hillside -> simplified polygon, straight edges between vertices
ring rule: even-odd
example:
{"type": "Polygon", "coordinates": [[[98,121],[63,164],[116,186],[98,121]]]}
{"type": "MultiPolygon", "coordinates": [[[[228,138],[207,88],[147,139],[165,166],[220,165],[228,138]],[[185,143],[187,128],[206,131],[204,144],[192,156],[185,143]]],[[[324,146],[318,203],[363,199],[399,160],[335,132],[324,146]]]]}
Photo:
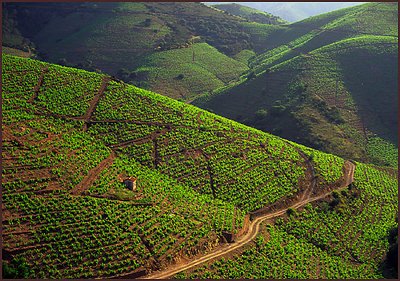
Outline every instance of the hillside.
{"type": "MultiPolygon", "coordinates": [[[[191,101],[194,97],[209,92],[236,80],[247,71],[249,62],[253,57],[275,46],[275,36],[277,31],[287,30],[287,26],[253,22],[205,5],[201,3],[187,3],[179,2],[173,3],[151,2],[119,3],[3,3],[3,46],[32,53],[41,60],[110,75],[129,83],[175,98],[191,101]],[[209,52],[209,59],[198,61],[200,65],[186,66],[182,64],[191,64],[190,52],[194,47],[209,52]],[[181,80],[174,78],[186,70],[191,75],[181,80]],[[235,63],[232,59],[239,61],[243,65],[235,63]],[[212,47],[201,49],[206,44],[212,47]],[[216,63],[225,67],[215,67],[216,63]],[[162,77],[158,77],[161,69],[162,77]],[[191,46],[198,43],[201,45],[191,46]]],[[[262,17],[276,18],[267,14],[256,12],[262,17]]],[[[245,11],[253,13],[251,9],[242,7],[245,11]]]]}
{"type": "Polygon", "coordinates": [[[233,15],[239,16],[248,20],[254,22],[265,24],[283,24],[288,22],[278,17],[271,14],[249,7],[234,3],[227,4],[223,4],[211,5],[213,7],[226,12],[233,15]]]}
{"type": "Polygon", "coordinates": [[[34,56],[33,54],[28,51],[25,51],[18,49],[2,46],[2,53],[4,53],[10,55],[17,56],[26,58],[30,58],[34,56]]]}
{"type": "Polygon", "coordinates": [[[125,80],[130,83],[140,86],[173,98],[187,100],[192,97],[208,92],[223,86],[236,79],[244,72],[248,70],[247,63],[241,63],[221,53],[216,49],[206,43],[195,43],[185,48],[157,52],[146,57],[135,71],[131,72],[127,71],[125,80]]]}
{"type": "Polygon", "coordinates": [[[305,197],[322,198],[336,188],[348,185],[350,179],[345,177],[349,164],[339,157],[309,149],[180,102],[113,80],[107,76],[3,54],[2,66],[3,70],[3,171],[2,175],[3,195],[3,256],[6,260],[23,258],[31,271],[28,277],[51,278],[78,278],[123,276],[138,277],[216,249],[232,237],[239,239],[249,226],[249,213],[257,216],[292,204],[305,197]],[[132,192],[119,180],[125,177],[137,177],[137,188],[132,192]],[[313,180],[317,172],[318,182],[313,180]]]}
{"type": "Polygon", "coordinates": [[[377,279],[390,278],[397,279],[397,273],[392,269],[397,267],[396,258],[387,258],[388,248],[393,246],[397,247],[396,241],[397,231],[397,208],[398,200],[392,194],[398,194],[396,173],[391,175],[374,167],[358,163],[355,173],[355,182],[350,188],[333,194],[322,202],[309,204],[299,211],[294,211],[283,218],[278,218],[263,226],[262,230],[253,243],[249,245],[242,251],[229,258],[222,258],[195,269],[175,275],[175,279],[317,279],[351,279],[366,278],[377,279]]]}
{"type": "MultiPolygon", "coordinates": [[[[230,75],[237,79],[247,68],[233,63],[227,56],[232,57],[244,50],[253,50],[249,34],[242,25],[245,20],[235,16],[229,15],[200,3],[172,3],[150,2],[114,3],[3,3],[3,46],[34,52],[40,59],[50,62],[92,71],[107,73],[128,82],[135,78],[139,81],[141,77],[128,77],[131,73],[144,66],[145,63],[159,57],[172,60],[167,65],[177,65],[177,61],[191,63],[185,59],[193,42],[207,44],[213,47],[210,55],[213,60],[209,66],[202,62],[206,69],[200,70],[190,78],[194,84],[178,83],[176,89],[170,76],[166,79],[165,85],[160,85],[161,79],[157,81],[150,76],[150,80],[139,85],[148,89],[156,90],[165,95],[174,92],[182,92],[181,95],[172,94],[173,97],[192,96],[225,85],[226,81],[221,84],[219,76],[226,76],[225,71],[216,73],[214,65],[218,63],[229,67],[230,75]],[[204,85],[203,75],[211,78],[212,82],[204,85]],[[211,67],[214,71],[209,72],[211,67]]],[[[165,65],[156,65],[165,71],[165,65]]]]}
{"type": "Polygon", "coordinates": [[[366,4],[339,10],[307,19],[281,28],[276,32],[269,35],[267,39],[269,42],[268,47],[268,51],[258,56],[252,63],[256,72],[264,70],[269,67],[294,57],[302,53],[306,53],[329,44],[342,40],[359,36],[367,35],[378,36],[398,36],[398,24],[397,5],[390,3],[369,3],[366,4]]]}
{"type": "MultiPolygon", "coordinates": [[[[257,10],[264,11],[268,12],[290,22],[294,22],[302,20],[307,18],[339,9],[362,4],[359,2],[244,2],[234,2],[257,10]]],[[[210,5],[215,4],[226,4],[221,2],[206,2],[210,5]]]]}
{"type": "Polygon", "coordinates": [[[272,49],[251,60],[248,78],[219,90],[208,96],[195,100],[194,104],[235,120],[327,152],[362,161],[397,167],[397,72],[398,49],[397,26],[397,6],[390,3],[371,3],[333,12],[292,24],[269,33],[272,49]]]}

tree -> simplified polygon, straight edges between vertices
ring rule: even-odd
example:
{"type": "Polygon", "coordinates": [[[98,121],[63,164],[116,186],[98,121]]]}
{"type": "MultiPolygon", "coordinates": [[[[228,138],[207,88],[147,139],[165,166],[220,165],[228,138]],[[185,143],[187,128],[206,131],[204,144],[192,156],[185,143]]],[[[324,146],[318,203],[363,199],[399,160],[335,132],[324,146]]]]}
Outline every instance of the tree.
{"type": "Polygon", "coordinates": [[[247,76],[247,79],[250,80],[256,77],[255,73],[253,72],[255,71],[250,71],[247,76]]]}
{"type": "Polygon", "coordinates": [[[178,80],[182,80],[184,78],[184,74],[180,74],[175,78],[178,80]]]}
{"type": "Polygon", "coordinates": [[[151,24],[151,19],[150,18],[146,18],[144,22],[144,26],[147,27],[149,27],[151,24]]]}

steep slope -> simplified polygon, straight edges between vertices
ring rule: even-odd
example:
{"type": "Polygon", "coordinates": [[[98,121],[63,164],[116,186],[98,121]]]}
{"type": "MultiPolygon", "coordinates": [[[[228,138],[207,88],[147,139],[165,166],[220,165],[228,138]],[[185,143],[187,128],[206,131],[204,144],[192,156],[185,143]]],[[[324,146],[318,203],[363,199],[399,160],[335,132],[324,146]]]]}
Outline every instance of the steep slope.
{"type": "Polygon", "coordinates": [[[309,204],[299,211],[291,210],[285,218],[278,218],[270,221],[262,227],[262,231],[251,245],[232,257],[215,260],[195,269],[174,276],[174,278],[197,279],[238,279],[242,278],[269,279],[287,278],[300,279],[349,279],[370,278],[374,279],[397,278],[396,272],[388,265],[389,261],[385,257],[388,252],[392,233],[397,233],[398,223],[396,219],[398,208],[398,185],[395,173],[390,173],[373,166],[357,163],[354,177],[355,181],[350,188],[335,193],[322,202],[309,204]]]}
{"type": "Polygon", "coordinates": [[[278,17],[268,13],[249,7],[241,5],[235,3],[231,3],[229,4],[221,4],[211,6],[214,7],[218,9],[226,12],[233,15],[239,16],[253,22],[261,23],[266,24],[282,24],[287,22],[278,17]]]}
{"type": "Polygon", "coordinates": [[[239,121],[322,150],[358,160],[368,161],[378,164],[397,166],[397,60],[398,56],[397,19],[397,6],[390,3],[371,3],[322,15],[288,26],[287,32],[282,29],[271,33],[270,38],[280,38],[271,34],[282,34],[279,44],[283,42],[290,42],[263,53],[250,62],[251,71],[248,78],[204,98],[195,100],[194,104],[239,121]],[[301,31],[297,39],[290,41],[295,34],[295,30],[301,31]]]}
{"type": "Polygon", "coordinates": [[[240,238],[246,232],[251,211],[263,212],[298,201],[308,194],[317,196],[344,184],[344,160],[338,157],[295,145],[284,140],[226,119],[186,104],[123,83],[112,81],[110,77],[75,69],[52,65],[33,60],[3,55],[3,175],[3,240],[6,259],[24,258],[32,270],[31,277],[50,278],[113,277],[121,275],[140,276],[216,248],[223,241],[240,238]],[[119,181],[125,177],[137,177],[137,189],[131,192],[119,181]],[[318,172],[319,181],[313,182],[314,171],[318,172]]]}

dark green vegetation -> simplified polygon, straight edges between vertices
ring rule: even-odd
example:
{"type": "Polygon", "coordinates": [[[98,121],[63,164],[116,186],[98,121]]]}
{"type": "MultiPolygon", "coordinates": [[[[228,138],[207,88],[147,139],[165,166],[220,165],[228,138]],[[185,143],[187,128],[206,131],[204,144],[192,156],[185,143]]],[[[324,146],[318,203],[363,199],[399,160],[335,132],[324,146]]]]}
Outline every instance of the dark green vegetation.
{"type": "Polygon", "coordinates": [[[355,182],[347,189],[334,193],[329,199],[313,205],[308,204],[300,211],[292,211],[284,218],[279,218],[265,226],[257,239],[242,252],[228,259],[221,259],[190,272],[177,274],[175,278],[208,278],[215,279],[219,278],[230,279],[247,278],[266,279],[287,278],[298,279],[322,279],[369,278],[377,279],[384,278],[397,278],[396,268],[397,246],[396,238],[398,222],[396,221],[398,201],[397,194],[397,171],[383,170],[377,167],[357,163],[355,174],[355,182]]]}
{"type": "Polygon", "coordinates": [[[370,3],[329,13],[284,26],[274,26],[264,30],[264,39],[269,50],[250,60],[249,74],[239,82],[218,90],[207,96],[194,100],[194,104],[240,122],[324,151],[361,161],[366,161],[381,165],[397,167],[397,110],[398,42],[398,11],[396,3],[370,3]]]}
{"type": "Polygon", "coordinates": [[[15,258],[17,259],[12,259],[10,263],[7,263],[3,261],[3,266],[2,268],[3,272],[2,274],[3,278],[9,279],[13,279],[28,278],[34,274],[23,258],[15,258]]]}
{"type": "Polygon", "coordinates": [[[134,272],[138,276],[150,271],[163,268],[173,261],[212,249],[224,240],[221,233],[228,232],[240,235],[246,213],[289,198],[296,198],[309,184],[310,171],[308,164],[310,154],[319,177],[318,184],[320,190],[336,184],[341,179],[343,162],[340,158],[293,144],[273,136],[174,100],[125,84],[113,81],[107,76],[11,56],[3,55],[3,172],[2,176],[3,200],[3,234],[4,248],[12,258],[24,258],[34,274],[29,277],[52,278],[105,277],[134,272]],[[119,181],[127,176],[138,177],[137,189],[131,192],[119,181]]]}
{"type": "Polygon", "coordinates": [[[241,5],[234,3],[230,3],[228,4],[223,4],[213,5],[213,7],[226,12],[233,15],[239,16],[251,22],[256,22],[266,24],[282,24],[287,22],[278,17],[268,13],[249,7],[241,5]]]}

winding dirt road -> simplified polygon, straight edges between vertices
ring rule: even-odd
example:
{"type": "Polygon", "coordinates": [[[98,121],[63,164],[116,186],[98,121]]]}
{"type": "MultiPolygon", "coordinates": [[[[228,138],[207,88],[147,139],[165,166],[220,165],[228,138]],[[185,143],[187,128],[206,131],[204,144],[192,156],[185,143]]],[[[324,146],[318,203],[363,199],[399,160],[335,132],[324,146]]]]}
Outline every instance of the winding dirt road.
{"type": "MultiPolygon", "coordinates": [[[[305,198],[303,196],[300,201],[292,205],[269,214],[266,214],[255,219],[251,222],[247,233],[235,242],[227,245],[213,252],[203,256],[188,263],[173,267],[167,269],[159,272],[155,272],[147,276],[143,277],[143,279],[165,279],[177,273],[202,264],[213,259],[220,257],[243,246],[253,240],[257,235],[259,231],[261,223],[266,220],[281,216],[290,208],[295,209],[299,208],[307,204],[321,199],[327,196],[333,192],[333,190],[318,196],[305,198]]],[[[345,161],[344,183],[340,187],[334,190],[340,190],[345,188],[354,181],[354,177],[355,165],[349,161],[345,161]]]]}

